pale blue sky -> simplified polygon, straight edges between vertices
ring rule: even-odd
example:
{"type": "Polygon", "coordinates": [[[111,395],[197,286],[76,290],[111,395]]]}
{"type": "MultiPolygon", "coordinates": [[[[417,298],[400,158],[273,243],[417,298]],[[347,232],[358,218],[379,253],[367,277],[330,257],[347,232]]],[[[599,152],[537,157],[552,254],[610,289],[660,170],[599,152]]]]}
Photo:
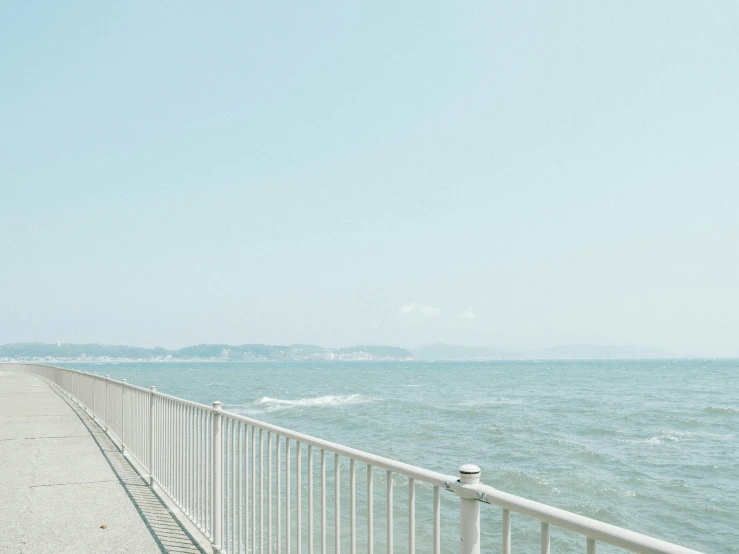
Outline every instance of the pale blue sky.
{"type": "Polygon", "coordinates": [[[5,2],[0,10],[0,341],[106,342],[175,347],[197,342],[315,342],[328,346],[379,341],[408,347],[438,340],[513,349],[588,342],[655,347],[681,354],[739,356],[739,5],[735,2],[418,2],[66,2],[5,2]]]}

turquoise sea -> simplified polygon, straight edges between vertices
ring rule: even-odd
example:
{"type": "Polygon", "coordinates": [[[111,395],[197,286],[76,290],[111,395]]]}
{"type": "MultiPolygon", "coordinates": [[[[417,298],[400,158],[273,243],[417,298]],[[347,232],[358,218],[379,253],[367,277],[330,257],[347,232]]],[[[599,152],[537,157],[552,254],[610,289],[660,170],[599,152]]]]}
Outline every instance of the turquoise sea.
{"type": "MultiPolygon", "coordinates": [[[[106,375],[207,404],[220,399],[227,410],[452,475],[463,462],[481,466],[483,482],[509,492],[714,554],[739,551],[739,360],[669,361],[413,362],[225,363],[77,363],[61,365],[106,375]]],[[[538,523],[513,515],[513,551],[534,552],[538,546],[538,523]]],[[[498,551],[500,509],[482,506],[484,537],[498,551]]],[[[568,533],[552,531],[552,552],[584,552],[584,541],[568,533]]],[[[445,537],[445,551],[456,552],[456,537],[445,537]]],[[[445,513],[451,513],[455,506],[451,498],[444,503],[445,513]]],[[[419,552],[425,551],[419,538],[419,552]]]]}

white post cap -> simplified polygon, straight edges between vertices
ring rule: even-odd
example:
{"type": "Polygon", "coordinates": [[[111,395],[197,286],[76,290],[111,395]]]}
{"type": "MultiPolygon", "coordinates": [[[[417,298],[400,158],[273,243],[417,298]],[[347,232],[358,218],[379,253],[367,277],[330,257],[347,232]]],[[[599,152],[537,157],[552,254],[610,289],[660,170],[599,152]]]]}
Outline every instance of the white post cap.
{"type": "Polygon", "coordinates": [[[477,465],[471,464],[463,464],[459,469],[460,481],[465,484],[475,484],[480,482],[480,477],[481,469],[477,465]]]}

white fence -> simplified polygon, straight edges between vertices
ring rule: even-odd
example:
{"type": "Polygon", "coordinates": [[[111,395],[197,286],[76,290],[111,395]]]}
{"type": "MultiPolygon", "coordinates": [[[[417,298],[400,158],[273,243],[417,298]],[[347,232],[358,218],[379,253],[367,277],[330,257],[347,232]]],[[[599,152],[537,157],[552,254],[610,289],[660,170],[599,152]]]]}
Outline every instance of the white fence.
{"type": "Polygon", "coordinates": [[[480,469],[474,465],[461,466],[457,478],[336,444],[222,410],[218,401],[211,407],[159,393],[154,387],[147,389],[84,372],[44,365],[6,364],[6,368],[40,375],[85,409],[148,474],[151,484],[161,488],[211,542],[215,552],[234,554],[307,554],[326,554],[329,542],[333,542],[332,554],[382,551],[392,554],[396,544],[394,511],[396,483],[407,484],[407,499],[402,518],[407,524],[407,552],[441,553],[441,493],[450,493],[459,498],[459,541],[461,554],[480,554],[480,506],[486,504],[502,508],[502,554],[511,553],[511,512],[522,514],[541,523],[541,554],[550,554],[550,526],[558,527],[581,535],[586,554],[595,554],[599,542],[635,552],[653,554],[696,554],[696,551],[506,493],[480,483],[480,469]],[[431,532],[426,543],[416,545],[417,493],[426,484],[431,532]],[[376,508],[375,476],[384,474],[384,505],[376,508]],[[374,516],[379,511],[384,517],[385,537],[378,540],[374,516]],[[356,486],[359,472],[363,486],[356,486]],[[318,458],[318,478],[314,469],[318,458]],[[334,506],[327,515],[327,504],[334,506]]]}

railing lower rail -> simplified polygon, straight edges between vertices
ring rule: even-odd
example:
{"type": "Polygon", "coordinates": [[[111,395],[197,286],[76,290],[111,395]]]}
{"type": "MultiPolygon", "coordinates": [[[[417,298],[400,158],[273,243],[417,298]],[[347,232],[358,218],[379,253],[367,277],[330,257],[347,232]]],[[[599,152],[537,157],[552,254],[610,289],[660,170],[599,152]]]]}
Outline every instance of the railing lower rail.
{"type": "Polygon", "coordinates": [[[375,525],[375,474],[385,472],[384,551],[393,554],[397,524],[394,513],[396,483],[407,485],[408,500],[402,517],[407,523],[407,553],[416,554],[417,486],[430,485],[431,539],[420,549],[441,554],[441,489],[459,496],[459,541],[461,554],[480,554],[480,505],[489,504],[502,507],[502,554],[511,553],[511,511],[541,522],[541,554],[550,554],[550,526],[566,529],[583,536],[587,554],[595,554],[598,542],[643,554],[701,554],[694,550],[497,490],[480,483],[480,469],[472,464],[460,467],[458,477],[446,475],[224,411],[218,401],[212,407],[163,394],[154,387],[148,389],[86,372],[46,365],[4,364],[7,369],[29,372],[46,380],[83,408],[102,425],[111,438],[148,473],[149,484],[159,486],[211,542],[216,553],[314,554],[314,549],[326,554],[328,540],[333,538],[333,554],[339,554],[347,542],[350,554],[357,554],[359,500],[365,527],[363,552],[374,554],[378,541],[375,525]],[[364,491],[357,486],[358,464],[364,465],[364,491]],[[333,527],[328,529],[327,503],[333,503],[333,527]],[[349,541],[342,540],[343,523],[348,523],[349,541]],[[327,476],[328,454],[333,454],[333,468],[327,476]],[[315,485],[319,485],[319,507],[315,506],[315,485]],[[315,458],[319,458],[319,479],[315,478],[315,458]],[[348,481],[342,487],[342,473],[348,469],[348,481]],[[348,499],[348,515],[341,506],[348,499]]]}

